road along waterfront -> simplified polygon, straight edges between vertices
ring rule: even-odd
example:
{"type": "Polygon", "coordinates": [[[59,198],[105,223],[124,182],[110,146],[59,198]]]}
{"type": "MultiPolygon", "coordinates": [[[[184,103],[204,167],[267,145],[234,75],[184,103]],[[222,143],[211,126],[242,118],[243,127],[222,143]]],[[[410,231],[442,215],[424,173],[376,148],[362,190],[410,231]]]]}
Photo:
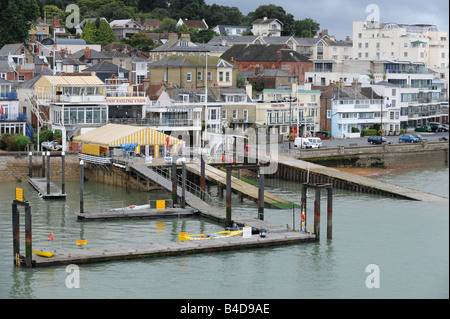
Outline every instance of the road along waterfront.
{"type": "MultiPolygon", "coordinates": [[[[33,247],[52,247],[56,249],[77,249],[76,240],[85,239],[88,247],[102,247],[176,241],[178,232],[185,231],[196,233],[220,231],[224,226],[195,217],[180,219],[78,222],[74,213],[78,208],[78,182],[67,182],[67,200],[50,201],[41,199],[26,181],[0,185],[0,267],[1,271],[0,298],[296,298],[449,298],[449,224],[448,203],[435,203],[404,200],[340,190],[334,190],[333,209],[333,240],[328,240],[322,235],[320,242],[261,249],[113,262],[79,266],[79,289],[67,288],[66,281],[70,274],[64,266],[40,269],[14,268],[12,254],[11,207],[15,187],[23,187],[26,200],[31,203],[33,220],[33,247]],[[369,265],[379,266],[379,288],[368,288],[366,282],[371,273],[365,271],[369,265]],[[194,295],[186,296],[186,291],[195,291],[194,295]],[[49,233],[54,234],[54,241],[49,241],[49,233]]],[[[388,182],[448,197],[448,167],[440,166],[401,171],[376,177],[388,182]]],[[[87,181],[85,185],[85,206],[92,211],[108,201],[123,200],[125,205],[145,203],[150,199],[169,198],[169,194],[162,192],[141,193],[135,192],[128,194],[124,189],[87,181]]],[[[296,203],[300,201],[301,184],[277,179],[266,179],[267,190],[296,203]]],[[[292,216],[292,210],[265,209],[265,218],[268,222],[299,227],[299,216],[292,216]]],[[[238,198],[233,196],[233,210],[256,218],[257,208],[255,202],[245,199],[241,204],[238,198]]],[[[225,203],[217,195],[218,189],[212,186],[210,191],[219,209],[225,209],[225,203]]],[[[308,220],[312,220],[312,205],[308,205],[308,220]]],[[[312,202],[314,194],[310,193],[307,200],[312,202]]]]}

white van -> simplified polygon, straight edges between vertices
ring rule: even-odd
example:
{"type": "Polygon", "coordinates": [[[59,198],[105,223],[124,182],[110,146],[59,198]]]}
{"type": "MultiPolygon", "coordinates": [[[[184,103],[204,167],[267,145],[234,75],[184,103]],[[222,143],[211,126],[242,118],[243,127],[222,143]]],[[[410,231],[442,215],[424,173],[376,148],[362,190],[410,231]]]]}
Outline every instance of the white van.
{"type": "Polygon", "coordinates": [[[316,137],[310,137],[308,138],[309,140],[312,144],[317,146],[317,148],[323,147],[322,146],[322,142],[320,138],[316,137]]]}
{"type": "Polygon", "coordinates": [[[304,138],[298,137],[300,138],[295,138],[294,143],[294,147],[299,147],[303,149],[318,148],[318,146],[312,143],[311,142],[308,138],[304,138]]]}

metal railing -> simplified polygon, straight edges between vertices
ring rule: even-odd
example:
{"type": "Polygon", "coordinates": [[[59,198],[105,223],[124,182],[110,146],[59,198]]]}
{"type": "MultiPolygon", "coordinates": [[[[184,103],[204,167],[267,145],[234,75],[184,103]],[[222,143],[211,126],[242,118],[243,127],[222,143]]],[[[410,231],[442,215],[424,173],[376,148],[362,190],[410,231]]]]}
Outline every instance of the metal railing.
{"type": "MultiPolygon", "coordinates": [[[[186,187],[186,191],[198,197],[203,199],[205,201],[211,201],[211,198],[209,194],[204,191],[197,185],[186,179],[185,183],[186,187]]],[[[171,168],[169,168],[161,166],[150,166],[151,169],[161,176],[171,181],[171,177],[170,174],[171,168]]],[[[178,186],[182,187],[182,176],[178,174],[177,175],[177,182],[178,186]]]]}

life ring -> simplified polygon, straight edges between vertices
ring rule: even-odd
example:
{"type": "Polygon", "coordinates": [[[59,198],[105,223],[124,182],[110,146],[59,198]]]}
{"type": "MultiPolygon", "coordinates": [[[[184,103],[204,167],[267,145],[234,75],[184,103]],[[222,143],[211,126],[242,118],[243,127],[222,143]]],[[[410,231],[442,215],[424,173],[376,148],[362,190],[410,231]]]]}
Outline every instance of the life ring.
{"type": "Polygon", "coordinates": [[[49,240],[52,241],[53,241],[53,233],[50,233],[49,236],[49,240]]]}
{"type": "Polygon", "coordinates": [[[128,206],[128,208],[134,209],[136,206],[137,205],[132,205],[128,206]]]}
{"type": "Polygon", "coordinates": [[[305,214],[301,214],[301,221],[305,221],[305,214]]]}

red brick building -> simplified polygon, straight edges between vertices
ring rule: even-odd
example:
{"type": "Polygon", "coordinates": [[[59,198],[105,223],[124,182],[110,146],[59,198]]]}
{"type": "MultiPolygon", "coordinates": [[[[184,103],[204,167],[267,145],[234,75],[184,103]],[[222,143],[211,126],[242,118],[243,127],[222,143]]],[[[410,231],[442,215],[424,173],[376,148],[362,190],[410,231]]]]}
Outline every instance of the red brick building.
{"type": "Polygon", "coordinates": [[[258,74],[263,70],[270,69],[279,69],[291,73],[295,75],[299,84],[305,82],[305,72],[309,72],[313,70],[313,62],[311,61],[305,56],[295,51],[288,48],[285,44],[275,45],[269,45],[253,44],[249,45],[243,44],[237,44],[239,45],[234,45],[224,53],[221,57],[239,67],[239,71],[252,71],[258,74]]]}

